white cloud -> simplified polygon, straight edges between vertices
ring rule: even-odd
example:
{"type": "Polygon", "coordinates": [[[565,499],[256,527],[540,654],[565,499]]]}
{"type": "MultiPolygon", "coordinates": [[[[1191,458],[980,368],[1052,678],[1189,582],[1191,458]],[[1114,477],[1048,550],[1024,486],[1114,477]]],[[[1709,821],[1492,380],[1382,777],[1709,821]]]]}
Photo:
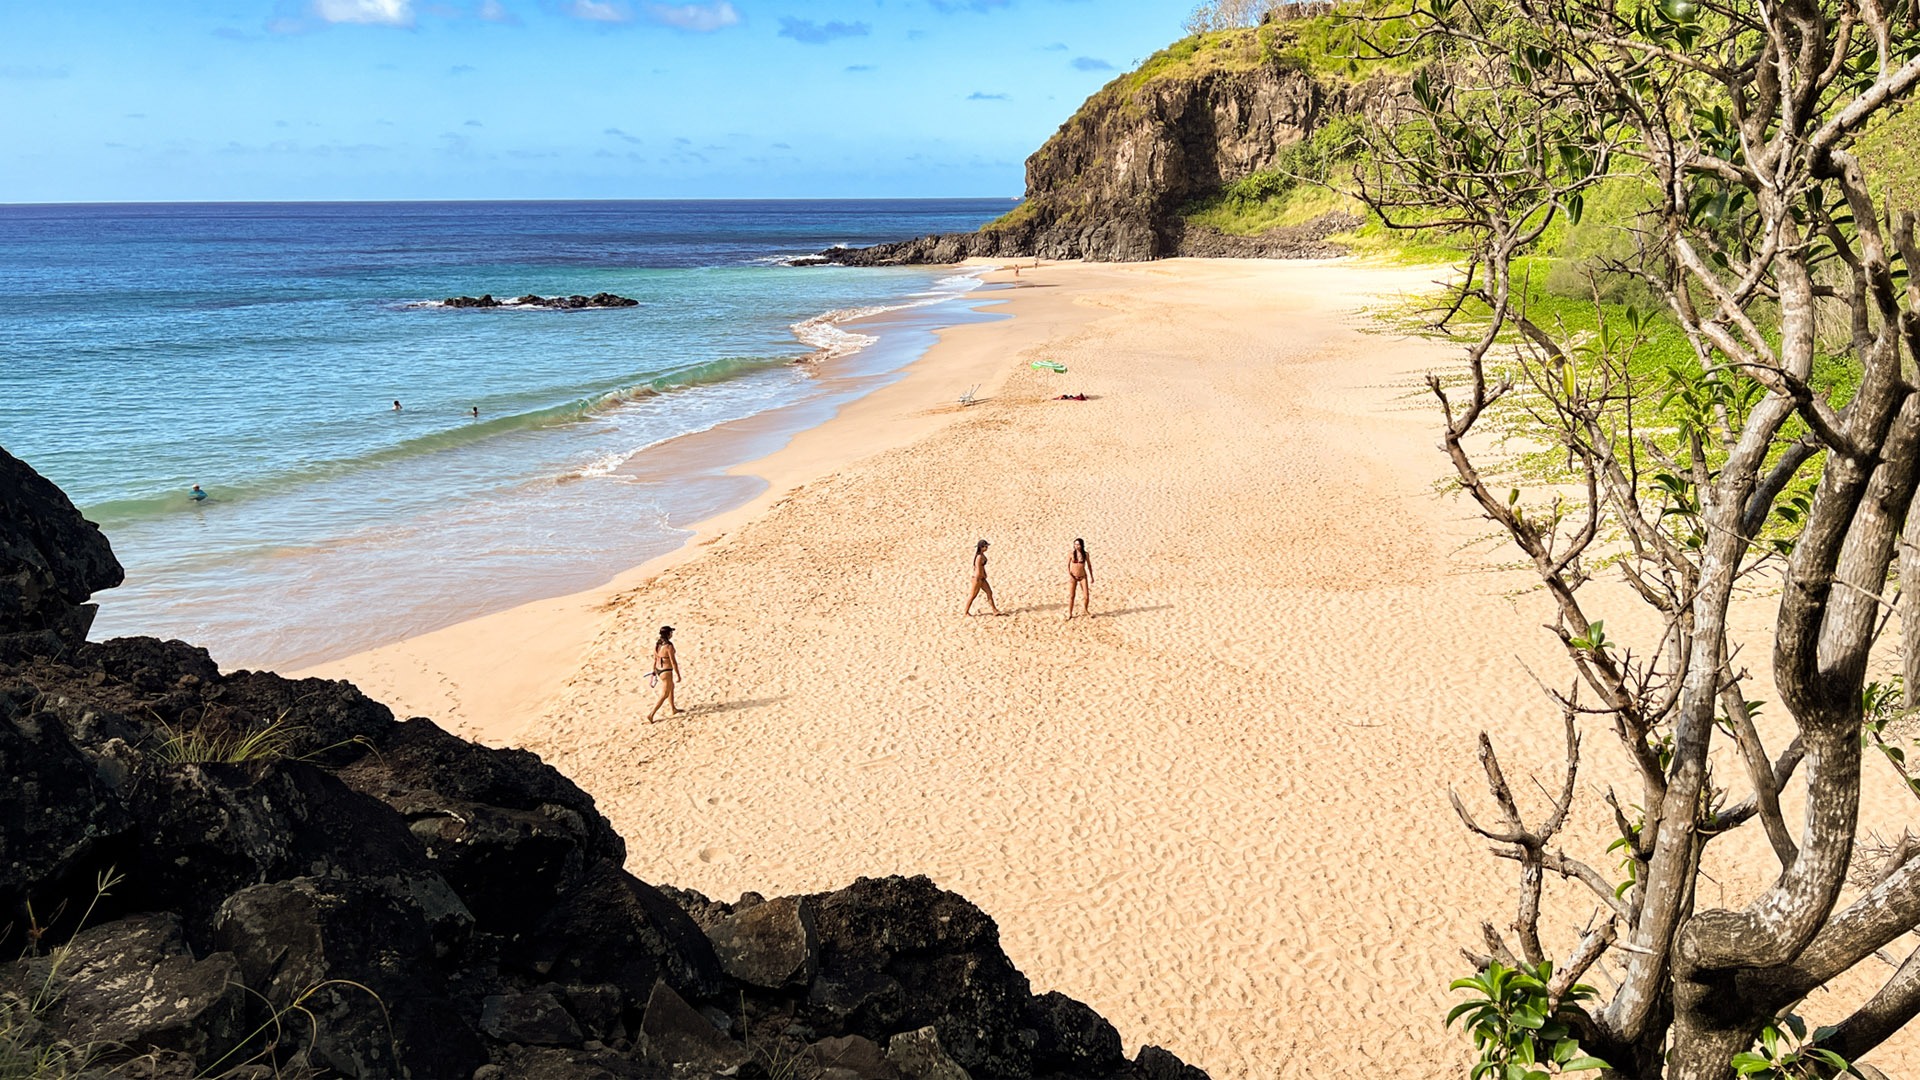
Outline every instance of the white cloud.
{"type": "Polygon", "coordinates": [[[729,0],[716,0],[710,4],[692,3],[680,5],[649,3],[643,5],[648,18],[657,23],[695,32],[711,32],[739,24],[742,18],[729,0]]]}
{"type": "Polygon", "coordinates": [[[516,16],[497,0],[483,0],[476,13],[479,18],[485,21],[503,23],[517,22],[516,16]]]}
{"type": "Polygon", "coordinates": [[[567,14],[582,20],[608,23],[623,23],[631,21],[632,15],[626,5],[610,0],[569,0],[564,9],[567,14]]]}
{"type": "Polygon", "coordinates": [[[314,15],[328,23],[350,23],[401,26],[411,25],[414,19],[413,0],[312,0],[311,9],[314,15]]]}

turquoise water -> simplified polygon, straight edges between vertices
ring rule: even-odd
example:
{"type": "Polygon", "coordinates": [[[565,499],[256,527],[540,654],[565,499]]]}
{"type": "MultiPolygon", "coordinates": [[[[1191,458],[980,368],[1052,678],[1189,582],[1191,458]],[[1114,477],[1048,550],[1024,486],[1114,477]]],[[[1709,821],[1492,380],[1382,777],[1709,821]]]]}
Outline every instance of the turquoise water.
{"type": "Polygon", "coordinates": [[[887,379],[929,342],[931,327],[981,317],[977,279],[930,269],[869,270],[781,265],[784,259],[829,246],[974,227],[1006,207],[997,200],[809,203],[597,203],[0,207],[0,444],[52,478],[107,532],[128,571],[128,584],[101,599],[98,634],[149,633],[206,643],[224,665],[298,666],[537,598],[587,588],[682,542],[685,525],[753,497],[758,481],[724,474],[887,379]],[[639,307],[588,311],[447,309],[432,302],[452,294],[600,293],[635,297],[639,307]],[[715,432],[696,465],[666,451],[694,432],[715,432]]]}

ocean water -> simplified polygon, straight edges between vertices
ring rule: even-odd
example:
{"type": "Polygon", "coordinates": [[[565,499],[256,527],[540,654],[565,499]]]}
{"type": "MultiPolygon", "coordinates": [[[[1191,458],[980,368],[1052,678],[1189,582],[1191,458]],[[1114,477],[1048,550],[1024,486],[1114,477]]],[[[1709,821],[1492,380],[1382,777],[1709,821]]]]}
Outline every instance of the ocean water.
{"type": "Polygon", "coordinates": [[[994,316],[977,276],[934,270],[788,266],[785,260],[832,246],[975,228],[1010,205],[1002,200],[0,206],[0,444],[56,482],[106,531],[128,573],[127,585],[103,595],[95,635],[154,634],[205,643],[223,665],[298,667],[529,600],[588,588],[683,542],[686,525],[752,498],[764,485],[725,470],[766,453],[892,377],[925,348],[935,327],[994,316]],[[637,308],[576,310],[450,310],[434,302],[450,295],[606,292],[638,299],[637,308]]]}

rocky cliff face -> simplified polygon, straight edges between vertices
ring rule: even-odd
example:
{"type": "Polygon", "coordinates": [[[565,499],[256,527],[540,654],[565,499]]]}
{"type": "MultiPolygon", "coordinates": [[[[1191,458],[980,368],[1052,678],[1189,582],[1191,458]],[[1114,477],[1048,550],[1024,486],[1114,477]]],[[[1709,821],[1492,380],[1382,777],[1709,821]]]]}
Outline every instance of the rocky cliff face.
{"type": "Polygon", "coordinates": [[[121,574],[105,542],[53,485],[1,451],[0,458],[0,778],[0,1004],[0,1072],[36,1057],[64,1065],[36,1076],[330,1080],[593,1080],[775,1076],[809,1080],[965,1080],[969,1077],[1205,1080],[1205,1074],[1150,1046],[1128,1061],[1116,1030],[1089,1007],[1058,992],[1037,996],[1001,948],[992,918],[924,878],[863,879],[835,892],[727,903],[641,881],[623,870],[627,848],[587,794],[532,754],[471,744],[420,718],[401,722],[347,683],[218,670],[203,649],[144,637],[85,643],[72,613],[121,574]]]}
{"type": "Polygon", "coordinates": [[[925,237],[877,247],[823,251],[826,260],[852,265],[950,262],[976,255],[1131,261],[1180,255],[1309,256],[1333,253],[1324,238],[1358,223],[1348,216],[1248,238],[1189,228],[1179,209],[1253,173],[1273,169],[1281,152],[1308,136],[1330,117],[1374,113],[1389,108],[1402,89],[1396,80],[1383,77],[1360,83],[1314,75],[1292,51],[1289,27],[1277,24],[1189,39],[1151,58],[1140,70],[1121,76],[1096,93],[1027,162],[1027,199],[1012,213],[975,233],[925,237]]]}

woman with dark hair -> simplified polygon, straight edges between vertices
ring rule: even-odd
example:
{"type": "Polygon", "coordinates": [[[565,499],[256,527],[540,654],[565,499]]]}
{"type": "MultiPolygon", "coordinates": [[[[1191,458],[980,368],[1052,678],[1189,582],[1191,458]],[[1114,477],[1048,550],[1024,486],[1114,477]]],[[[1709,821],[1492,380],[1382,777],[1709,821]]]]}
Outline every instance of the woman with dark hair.
{"type": "Polygon", "coordinates": [[[679,709],[674,698],[676,682],[680,677],[676,649],[671,640],[675,629],[670,626],[662,626],[652,653],[652,671],[649,679],[660,686],[660,696],[647,718],[651,723],[662,704],[667,704],[672,710],[671,715],[679,715],[683,710],[679,709]]]}
{"type": "Polygon", "coordinates": [[[1090,559],[1083,540],[1076,537],[1070,550],[1068,567],[1070,579],[1067,619],[1074,618],[1075,597],[1079,597],[1083,615],[1090,617],[1090,586],[1093,575],[1090,559]]]}
{"type": "Polygon", "coordinates": [[[966,604],[965,613],[971,615],[971,607],[977,597],[984,592],[993,615],[1002,615],[995,602],[992,590],[987,578],[987,557],[986,550],[990,546],[988,540],[982,539],[977,542],[973,559],[973,573],[971,589],[966,604]]]}

